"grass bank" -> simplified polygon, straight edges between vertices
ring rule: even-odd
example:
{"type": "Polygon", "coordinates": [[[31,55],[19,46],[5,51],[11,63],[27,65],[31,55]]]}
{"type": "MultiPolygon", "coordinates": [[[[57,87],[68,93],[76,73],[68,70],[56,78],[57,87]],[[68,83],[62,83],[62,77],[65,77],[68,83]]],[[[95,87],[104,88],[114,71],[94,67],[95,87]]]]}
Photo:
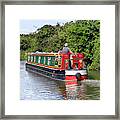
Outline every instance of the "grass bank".
{"type": "Polygon", "coordinates": [[[91,79],[96,80],[100,80],[100,71],[88,71],[88,78],[91,79]]]}

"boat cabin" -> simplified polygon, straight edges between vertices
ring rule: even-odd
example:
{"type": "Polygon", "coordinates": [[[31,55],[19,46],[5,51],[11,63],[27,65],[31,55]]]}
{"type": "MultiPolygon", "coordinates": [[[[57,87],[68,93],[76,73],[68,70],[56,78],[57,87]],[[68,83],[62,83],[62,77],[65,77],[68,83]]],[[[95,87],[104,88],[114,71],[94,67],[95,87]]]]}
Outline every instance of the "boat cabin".
{"type": "Polygon", "coordinates": [[[79,70],[84,68],[85,66],[83,59],[84,59],[84,54],[80,53],[72,54],[71,55],[67,54],[53,53],[49,53],[40,52],[36,53],[28,53],[27,62],[32,64],[36,64],[41,66],[45,66],[49,68],[59,69],[64,70],[74,69],[78,69],[79,70]]]}

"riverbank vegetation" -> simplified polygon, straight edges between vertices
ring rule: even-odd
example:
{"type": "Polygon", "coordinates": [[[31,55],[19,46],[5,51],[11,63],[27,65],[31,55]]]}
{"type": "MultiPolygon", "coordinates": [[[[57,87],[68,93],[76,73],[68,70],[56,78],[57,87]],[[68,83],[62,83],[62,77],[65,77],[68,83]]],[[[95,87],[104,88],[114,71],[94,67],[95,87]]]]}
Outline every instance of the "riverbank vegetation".
{"type": "Polygon", "coordinates": [[[101,70],[100,69],[100,21],[98,20],[76,20],[78,21],[73,21],[65,23],[62,25],[58,23],[55,24],[57,25],[45,25],[40,28],[36,29],[37,30],[33,33],[27,34],[20,34],[20,57],[21,60],[25,60],[26,58],[26,53],[29,52],[39,51],[42,52],[49,52],[53,51],[54,52],[58,52],[58,50],[61,50],[66,42],[67,42],[72,52],[80,52],[85,54],[85,59],[87,64],[88,70],[97,71],[101,70]]]}
{"type": "Polygon", "coordinates": [[[100,80],[100,70],[94,71],[96,70],[92,71],[94,70],[89,70],[88,73],[88,78],[94,80],[100,80]]]}

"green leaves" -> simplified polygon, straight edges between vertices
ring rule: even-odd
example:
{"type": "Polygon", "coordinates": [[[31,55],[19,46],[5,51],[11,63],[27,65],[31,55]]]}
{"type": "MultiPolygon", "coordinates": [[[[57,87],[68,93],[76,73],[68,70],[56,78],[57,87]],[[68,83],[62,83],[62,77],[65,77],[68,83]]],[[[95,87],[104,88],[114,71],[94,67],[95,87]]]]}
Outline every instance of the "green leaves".
{"type": "Polygon", "coordinates": [[[85,58],[87,61],[88,69],[93,70],[99,70],[100,68],[100,21],[98,20],[76,20],[78,21],[74,21],[68,22],[61,26],[58,22],[55,26],[49,25],[45,25],[42,27],[37,29],[35,33],[27,35],[21,35],[20,38],[20,47],[21,51],[35,51],[37,50],[45,52],[52,52],[50,51],[56,52],[61,49],[62,49],[65,43],[67,42],[69,47],[70,48],[72,52],[77,52],[79,51],[85,54],[85,58]]]}

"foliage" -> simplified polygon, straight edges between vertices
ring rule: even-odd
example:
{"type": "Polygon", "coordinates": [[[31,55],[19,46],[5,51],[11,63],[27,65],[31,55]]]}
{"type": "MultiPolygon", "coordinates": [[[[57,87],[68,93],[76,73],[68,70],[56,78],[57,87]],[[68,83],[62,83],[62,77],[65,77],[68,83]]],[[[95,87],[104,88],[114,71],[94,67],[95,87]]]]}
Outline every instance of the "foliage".
{"type": "Polygon", "coordinates": [[[100,80],[100,71],[98,70],[99,71],[94,70],[96,71],[91,70],[89,71],[88,72],[88,78],[94,80],[100,80]]]}
{"type": "Polygon", "coordinates": [[[99,70],[100,68],[100,21],[98,20],[76,20],[78,21],[74,21],[68,22],[63,25],[60,25],[58,22],[55,26],[49,25],[45,25],[42,27],[38,29],[33,33],[25,35],[25,34],[20,35],[20,47],[21,53],[35,51],[40,51],[49,52],[51,51],[56,52],[61,49],[62,49],[65,43],[67,42],[72,52],[81,52],[85,54],[85,59],[87,63],[89,70],[99,70]]]}

